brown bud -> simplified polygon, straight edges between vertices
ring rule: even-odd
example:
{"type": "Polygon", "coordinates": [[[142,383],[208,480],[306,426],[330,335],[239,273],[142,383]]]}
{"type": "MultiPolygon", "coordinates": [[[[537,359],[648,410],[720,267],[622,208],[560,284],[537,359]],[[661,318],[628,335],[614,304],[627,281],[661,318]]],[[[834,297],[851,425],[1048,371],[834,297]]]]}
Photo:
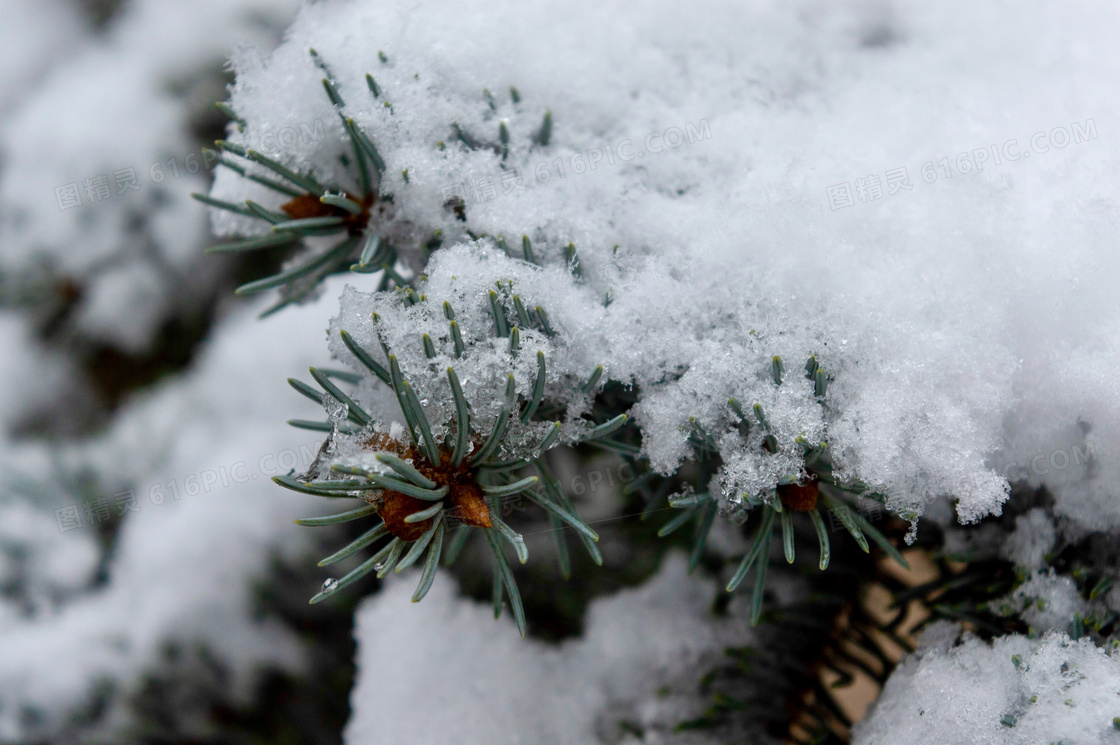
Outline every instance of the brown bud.
{"type": "Polygon", "coordinates": [[[797,512],[806,512],[812,510],[816,505],[819,495],[819,488],[817,479],[813,477],[805,484],[793,484],[779,485],[776,490],[784,508],[797,512]]]}

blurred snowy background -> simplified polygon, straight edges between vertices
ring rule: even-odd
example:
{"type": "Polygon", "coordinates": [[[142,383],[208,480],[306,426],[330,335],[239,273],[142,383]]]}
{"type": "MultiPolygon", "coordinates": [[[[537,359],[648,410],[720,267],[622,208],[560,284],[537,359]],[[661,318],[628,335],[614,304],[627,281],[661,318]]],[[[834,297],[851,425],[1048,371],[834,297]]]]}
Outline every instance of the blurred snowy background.
{"type": "MultiPolygon", "coordinates": [[[[283,423],[320,414],[284,381],[325,360],[324,333],[347,279],[331,279],[317,300],[258,321],[265,303],[235,299],[232,288],[276,265],[276,259],[208,256],[209,215],[189,194],[209,190],[214,173],[207,147],[225,133],[231,55],[244,73],[281,43],[301,4],[293,0],[0,0],[0,564],[0,742],[623,743],[781,741],[768,714],[730,728],[677,728],[709,711],[711,688],[700,684],[729,648],[786,646],[796,663],[812,655],[799,630],[750,630],[740,599],[719,601],[714,579],[686,575],[676,548],[633,519],[603,523],[605,568],[578,565],[567,586],[552,571],[523,575],[533,638],[519,640],[508,618],[492,622],[483,575],[469,563],[413,607],[408,582],[366,580],[347,600],[311,607],[305,601],[325,579],[314,561],[341,537],[292,525],[318,505],[275,486],[268,477],[310,464],[321,438],[283,423]]],[[[632,170],[626,179],[571,178],[533,209],[553,210],[584,246],[597,231],[657,254],[659,245],[700,236],[684,259],[620,289],[619,304],[670,326],[688,291],[713,318],[740,286],[703,284],[767,250],[752,289],[772,293],[777,315],[844,331],[866,360],[880,353],[889,364],[837,389],[858,415],[844,421],[852,458],[925,505],[932,493],[971,495],[955,506],[966,520],[1007,513],[968,534],[946,501],[927,504],[927,520],[949,554],[997,558],[1033,577],[1012,600],[1037,609],[1019,635],[990,646],[938,624],[885,688],[883,703],[855,734],[858,742],[1118,742],[1101,711],[1120,708],[1120,672],[1088,642],[1057,639],[1074,616],[1120,611],[1120,590],[1106,587],[1089,603],[1048,558],[1063,545],[1097,556],[1094,579],[1120,570],[1115,538],[1120,522],[1120,338],[1118,229],[1120,6],[1102,2],[754,1],[685,9],[666,4],[437,5],[385,4],[386,21],[414,51],[461,62],[461,75],[520,77],[556,111],[558,138],[578,146],[703,121],[711,138],[632,170]],[[510,60],[519,28],[544,57],[519,66],[510,60]],[[966,708],[973,719],[932,736],[922,711],[952,720],[966,708]],[[1092,686],[1069,679],[1069,665],[1093,672],[1092,686]],[[1027,710],[1031,695],[1043,697],[1044,716],[1027,710]],[[972,689],[932,694],[968,678],[972,689]],[[902,438],[915,459],[894,460],[902,438]],[[561,75],[552,61],[574,50],[561,75]],[[1016,486],[1005,506],[1002,475],[1016,486]],[[446,27],[423,27],[446,10],[446,27]]],[[[608,521],[633,509],[605,477],[618,463],[571,459],[566,478],[600,476],[580,504],[588,520],[608,521]]],[[[313,143],[323,131],[294,86],[292,147],[313,143]]],[[[796,575],[775,578],[774,593],[792,607],[824,588],[796,575]]],[[[480,208],[482,223],[517,220],[511,200],[480,208]]],[[[728,527],[716,550],[735,555],[743,539],[728,527]]],[[[667,398],[644,412],[654,422],[678,399],[667,398]]],[[[310,12],[296,31],[313,37],[319,20],[310,12]]],[[[420,184],[436,194],[452,178],[420,184]]],[[[679,457],[666,435],[664,459],[679,457]]]]}

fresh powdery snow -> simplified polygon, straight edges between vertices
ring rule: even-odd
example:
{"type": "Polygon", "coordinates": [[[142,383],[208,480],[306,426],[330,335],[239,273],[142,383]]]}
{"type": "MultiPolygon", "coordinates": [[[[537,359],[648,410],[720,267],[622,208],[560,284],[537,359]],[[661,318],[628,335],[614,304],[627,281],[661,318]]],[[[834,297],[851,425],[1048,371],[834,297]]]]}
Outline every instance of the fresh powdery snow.
{"type": "MultiPolygon", "coordinates": [[[[711,431],[723,465],[710,485],[734,521],[781,478],[803,476],[801,440],[826,443],[839,478],[864,481],[919,530],[923,511],[953,509],[962,524],[1001,514],[1011,479],[1049,488],[1069,534],[1120,529],[1120,319],[1115,310],[1118,161],[1115,34],[1120,6],[1083,2],[1026,6],[1009,2],[653,2],[638,7],[625,2],[463,3],[336,0],[306,5],[276,51],[239,50],[230,102],[244,126],[229,126],[228,138],[250,146],[324,121],[326,135],[277,155],[289,167],[348,184],[341,112],[369,134],[385,163],[382,188],[393,198],[376,229],[400,250],[399,272],[418,278],[419,306],[371,293],[380,275],[353,277],[331,326],[331,352],[363,375],[367,373],[337,337],[345,329],[382,360],[379,340],[393,350],[437,429],[448,421],[449,400],[439,381],[449,348],[441,304],[448,300],[476,346],[459,364],[469,368],[472,405],[496,407],[494,389],[512,372],[524,392],[537,349],[554,365],[549,384],[603,367],[607,378],[638,387],[642,451],[656,471],[669,474],[691,455],[690,434],[711,431]],[[498,284],[547,307],[556,334],[525,334],[526,356],[512,360],[490,340],[487,293],[498,284]],[[730,397],[765,411],[775,453],[762,453],[759,427],[745,438],[727,426],[730,397]],[[824,400],[800,371],[813,355],[830,383],[824,400]],[[322,87],[330,75],[344,103],[336,109],[322,87]],[[419,341],[425,332],[439,341],[434,364],[419,341]],[[775,356],[785,363],[782,387],[771,381],[775,356]],[[522,235],[530,239],[535,262],[520,261],[522,235]],[[422,244],[437,233],[443,245],[430,256],[422,244]]],[[[534,687],[572,680],[572,700],[594,694],[575,649],[596,649],[597,627],[546,665],[481,620],[486,612],[441,590],[404,622],[406,589],[393,586],[366,606],[359,622],[362,680],[354,694],[350,741],[509,741],[512,733],[539,732],[556,741],[587,739],[590,706],[535,707],[534,687]]],[[[861,742],[1111,742],[1118,690],[1116,662],[1085,641],[1057,634],[932,644],[901,667],[858,737],[861,742]]],[[[1040,572],[1004,604],[1045,597],[1054,604],[1027,614],[1036,632],[1066,627],[1082,601],[1067,579],[1040,572]]],[[[289,198],[220,168],[210,196],[238,203],[250,198],[275,211],[289,198]]],[[[1028,571],[1036,570],[1056,538],[1027,519],[1005,554],[1028,571]]],[[[367,375],[354,397],[379,418],[396,419],[391,394],[367,375]]],[[[265,222],[213,209],[215,232],[229,236],[266,232],[265,222]]],[[[571,385],[553,388],[572,416],[588,410],[585,393],[571,385]]]]}
{"type": "MultiPolygon", "coordinates": [[[[1109,246],[1117,221],[1112,199],[1117,143],[1106,135],[1117,104],[1104,81],[1116,76],[1109,22],[1120,9],[1082,2],[1022,11],[1012,4],[828,3],[650,4],[638,12],[625,3],[492,4],[485,9],[450,2],[338,2],[307,5],[275,53],[239,52],[231,104],[248,125],[230,138],[251,143],[323,120],[327,136],[279,155],[286,164],[342,180],[342,124],[321,86],[326,65],[351,116],[369,133],[386,162],[385,185],[395,200],[386,233],[397,236],[406,264],[416,266],[419,238],[440,229],[446,246],[487,235],[471,248],[440,249],[426,271],[436,284],[465,269],[457,251],[493,252],[499,234],[516,250],[527,233],[540,264],[563,266],[569,241],[576,247],[584,279],[578,291],[558,292],[549,312],[586,320],[561,334],[554,357],[642,387],[636,414],[652,466],[667,473],[688,456],[689,417],[708,429],[727,414],[728,396],[762,405],[775,430],[782,458],[770,458],[733,436],[718,443],[725,464],[715,482],[730,508],[799,468],[798,436],[827,442],[840,475],[869,482],[902,514],[916,517],[932,499],[953,495],[962,522],[1000,512],[1014,469],[1065,450],[1036,480],[1062,485],[1058,509],[1086,527],[1120,526],[1117,389],[1112,375],[1120,343],[1109,298],[1120,258],[1109,246]],[[814,354],[832,380],[823,409],[797,373],[814,354]],[[791,384],[775,390],[769,372],[773,355],[783,357],[791,384]],[[550,145],[533,143],[547,109],[551,117],[550,145]],[[508,122],[508,156],[497,146],[499,121],[508,122]],[[449,206],[463,198],[465,222],[449,206]]],[[[212,196],[238,202],[251,197],[274,209],[286,198],[220,168],[212,196]]],[[[262,231],[264,223],[214,210],[214,226],[222,233],[262,231]]],[[[486,265],[491,284],[520,271],[486,265]]],[[[352,296],[346,313],[373,310],[352,296]]],[[[402,316],[400,335],[416,323],[402,316]]]]}
{"type": "Polygon", "coordinates": [[[1002,637],[989,644],[967,634],[959,639],[959,628],[942,621],[925,632],[922,648],[899,665],[866,719],[855,727],[853,745],[1012,745],[1061,742],[1070,745],[1104,745],[1120,743],[1120,730],[1114,725],[1120,688],[1120,657],[1097,648],[1088,638],[1075,641],[1058,632],[1034,639],[1016,635],[1002,637]]]}

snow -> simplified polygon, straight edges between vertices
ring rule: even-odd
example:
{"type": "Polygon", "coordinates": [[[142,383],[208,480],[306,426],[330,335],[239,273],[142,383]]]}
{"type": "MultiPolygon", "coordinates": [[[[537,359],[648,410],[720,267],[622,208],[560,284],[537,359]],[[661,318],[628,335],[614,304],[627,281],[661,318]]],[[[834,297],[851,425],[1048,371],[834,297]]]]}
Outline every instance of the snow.
{"type": "Polygon", "coordinates": [[[1082,598],[1073,580],[1068,577],[1057,575],[1053,570],[1035,573],[1012,591],[1008,597],[992,603],[993,609],[1012,611],[1025,621],[1033,632],[1041,634],[1053,630],[1068,630],[1075,616],[1084,616],[1088,606],[1082,598]]]}
{"type": "Polygon", "coordinates": [[[693,688],[705,668],[699,663],[721,653],[725,647],[747,643],[751,636],[742,614],[716,620],[709,611],[714,584],[687,576],[685,558],[674,553],[647,585],[592,602],[582,636],[556,646],[520,638],[508,614],[496,622],[489,606],[456,597],[447,577],[438,577],[427,597],[418,605],[411,603],[412,585],[408,577],[390,582],[381,593],[363,602],[356,615],[358,682],[350,698],[354,714],[345,732],[345,742],[356,744],[404,742],[425,745],[454,741],[458,745],[505,743],[551,743],[561,745],[617,741],[621,719],[636,719],[649,742],[668,742],[674,726],[688,717],[685,695],[658,696],[659,687],[693,688]]]}
{"type": "MultiPolygon", "coordinates": [[[[1032,634],[984,642],[939,624],[893,675],[856,742],[1116,742],[1120,674],[1114,653],[1066,636],[1076,615],[1120,606],[1120,588],[1087,602],[1069,577],[1051,571],[1051,552],[1091,532],[1120,531],[1120,324],[1115,310],[1118,158],[1115,37],[1120,7],[1083,0],[1059,4],[914,0],[654,2],[451,3],[444,0],[328,0],[306,3],[276,52],[269,52],[296,1],[128,2],[95,34],[74,2],[11,0],[0,26],[0,275],[5,289],[44,277],[82,290],[70,321],[79,337],[142,355],[162,323],[209,287],[207,217],[218,234],[263,231],[263,225],[200,207],[188,194],[208,188],[195,129],[221,88],[220,65],[232,53],[232,104],[249,126],[228,133],[291,165],[341,179],[342,130],[307,48],[331,66],[347,108],[387,160],[393,215],[382,231],[402,250],[400,272],[425,272],[420,306],[373,294],[377,274],[331,280],[318,300],[261,322],[246,310],[220,319],[195,368],[128,402],[105,432],[79,443],[47,443],[18,438],[26,421],[64,407],[79,388],[73,362],[40,346],[25,314],[0,315],[0,444],[0,740],[51,739],[101,678],[134,687],[168,640],[205,641],[244,683],[260,665],[300,666],[298,640],[253,615],[250,589],[275,553],[301,558],[311,539],[290,518],[315,512],[312,499],[284,493],[266,479],[290,453],[298,471],[321,438],[284,427],[285,418],[322,416],[283,382],[332,355],[361,371],[337,335],[344,328],[381,359],[371,312],[438,430],[450,421],[445,367],[455,364],[477,418],[493,416],[506,374],[527,394],[538,349],[547,357],[549,394],[567,404],[569,419],[588,411],[580,384],[596,366],[642,393],[633,413],[651,466],[669,474],[691,456],[688,435],[695,425],[713,434],[723,465],[713,482],[729,518],[779,479],[803,473],[799,438],[826,442],[840,476],[870,483],[898,514],[973,523],[1001,512],[1012,480],[1048,490],[1054,507],[1018,516],[1012,533],[976,525],[949,535],[950,544],[1011,560],[1026,579],[991,609],[1021,614],[1032,634]],[[91,474],[99,495],[134,488],[142,509],[125,517],[102,583],[96,530],[60,531],[55,511],[82,499],[70,473],[91,474]],[[499,280],[550,313],[556,336],[522,328],[519,357],[490,335],[489,292],[499,280]],[[766,411],[778,452],[762,453],[759,427],[741,437],[726,402],[730,396],[766,411]],[[501,121],[511,133],[508,156],[455,141],[452,122],[477,139],[496,141],[501,121]],[[452,303],[470,350],[452,363],[442,301],[452,303]],[[813,354],[831,377],[823,402],[799,371],[813,354]],[[502,255],[498,235],[517,253],[523,233],[531,238],[537,267],[502,255]],[[91,204],[83,181],[107,175],[111,196],[91,204]],[[140,189],[117,192],[113,172],[132,168],[140,189]],[[83,204],[64,209],[55,188],[73,185],[83,204]],[[425,331],[440,345],[434,370],[419,343],[425,331]],[[439,230],[444,242],[428,262],[419,244],[439,230]],[[549,144],[533,143],[547,110],[553,125],[549,144]],[[565,264],[569,241],[578,249],[582,277],[565,264]],[[769,375],[775,354],[787,368],[780,388],[769,375]],[[465,198],[465,222],[445,205],[454,195],[465,198]]],[[[631,715],[661,737],[693,702],[657,698],[659,684],[687,680],[701,659],[749,636],[741,620],[714,621],[706,614],[712,588],[673,559],[652,583],[594,603],[582,638],[555,647],[518,639],[509,622],[454,594],[447,576],[414,608],[407,577],[364,604],[358,618],[360,679],[348,741],[495,742],[591,742],[631,715]]],[[[212,195],[277,207],[282,198],[219,168],[212,195]]],[[[354,397],[384,422],[400,416],[391,393],[368,377],[354,397]]],[[[521,447],[540,434],[528,427],[510,438],[521,447]]]]}
{"type": "Polygon", "coordinates": [[[0,634],[23,619],[50,612],[56,605],[86,586],[96,570],[100,554],[95,536],[88,534],[74,538],[59,533],[53,508],[62,506],[53,491],[38,489],[31,460],[22,458],[26,447],[17,444],[16,433],[29,419],[53,409],[60,392],[75,387],[73,366],[60,354],[43,349],[34,339],[23,318],[11,312],[2,312],[0,316],[0,347],[7,351],[0,358],[0,387],[7,391],[19,391],[20,395],[0,397],[0,438],[4,451],[4,465],[0,479],[0,561],[0,634]]]}
{"type": "Polygon", "coordinates": [[[165,285],[169,279],[150,263],[129,262],[102,271],[82,302],[77,314],[77,323],[86,336],[136,354],[141,353],[148,348],[154,331],[153,320],[163,318],[173,306],[165,285]]]}
{"type": "Polygon", "coordinates": [[[21,421],[47,406],[63,392],[75,385],[74,372],[71,364],[63,355],[45,348],[37,341],[25,318],[15,312],[3,311],[0,315],[0,347],[6,351],[0,358],[0,384],[8,391],[20,391],[18,396],[8,395],[0,398],[0,442],[10,439],[21,421]]]}
{"type": "MultiPolygon", "coordinates": [[[[125,4],[101,34],[80,37],[69,31],[76,23],[57,2],[35,12],[40,24],[58,16],[52,33],[31,25],[14,49],[22,63],[2,67],[12,79],[0,85],[0,112],[8,95],[14,99],[0,126],[0,270],[11,280],[46,269],[54,278],[71,280],[87,289],[90,298],[79,302],[77,332],[136,353],[146,350],[161,322],[181,306],[173,301],[200,293],[195,283],[211,274],[196,267],[209,240],[204,210],[188,194],[206,190],[208,170],[190,127],[222,94],[219,72],[232,47],[240,43],[267,44],[289,16],[296,2],[204,2],[173,4],[142,0],[125,4]],[[142,283],[121,281],[120,272],[161,274],[142,283]],[[24,53],[24,44],[34,44],[35,33],[45,37],[34,53],[24,53]],[[118,304],[105,302],[106,294],[118,298],[118,304]],[[95,179],[106,179],[98,191],[95,179]]],[[[27,3],[19,2],[13,32],[18,36],[27,3]]]]}
{"type": "Polygon", "coordinates": [[[939,622],[942,627],[926,630],[923,648],[903,661],[892,676],[866,719],[855,726],[853,745],[892,745],[899,743],[950,745],[996,745],[1022,743],[1106,744],[1120,742],[1120,731],[1114,726],[1120,683],[1120,659],[1095,647],[1088,638],[1073,642],[1063,633],[1053,633],[1034,639],[1012,634],[988,644],[967,634],[958,641],[959,631],[946,622],[939,622]]]}
{"type": "Polygon", "coordinates": [[[1053,521],[1043,508],[1035,508],[1016,518],[1014,531],[1001,547],[1003,556],[1020,567],[1030,570],[1042,568],[1047,562],[1047,556],[1054,546],[1057,536],[1057,531],[1053,521]]]}
{"type": "MultiPolygon", "coordinates": [[[[0,29],[0,115],[4,112],[42,76],[68,47],[76,42],[84,30],[78,4],[64,0],[11,0],[5,4],[4,24],[0,29]]],[[[0,118],[0,130],[4,126],[0,118]]]]}
{"type": "MultiPolygon", "coordinates": [[[[272,557],[305,560],[311,546],[310,531],[291,524],[294,518],[317,513],[316,499],[281,490],[268,476],[306,467],[318,449],[318,438],[283,425],[286,418],[316,409],[289,390],[283,371],[296,372],[316,360],[326,302],[294,310],[283,317],[259,322],[253,308],[243,309],[214,335],[193,372],[130,404],[103,437],[52,453],[49,447],[25,447],[12,456],[43,468],[36,482],[44,482],[60,468],[92,467],[104,484],[123,483],[135,498],[136,509],[126,513],[103,586],[89,585],[94,527],[83,516],[81,529],[61,532],[51,511],[34,523],[29,508],[5,509],[4,537],[23,524],[27,529],[20,537],[34,549],[29,559],[38,593],[49,590],[52,582],[69,591],[65,601],[27,618],[3,618],[0,651],[0,740],[24,740],[58,731],[99,680],[115,681],[123,693],[134,689],[143,673],[155,667],[167,641],[205,644],[232,672],[235,689],[243,692],[254,671],[268,665],[297,669],[302,663],[299,642],[273,621],[256,617],[253,584],[266,576],[272,557]],[[39,714],[29,721],[20,711],[39,714]]],[[[55,506],[73,505],[76,495],[59,494],[57,485],[46,493],[55,506]]],[[[121,508],[110,497],[116,490],[103,494],[114,514],[121,508]]],[[[119,723],[124,711],[111,711],[110,722],[119,723]]],[[[23,487],[26,498],[43,499],[23,487]]]]}
{"type": "MultiPolygon", "coordinates": [[[[340,178],[341,128],[307,49],[314,47],[337,79],[347,112],[366,129],[386,160],[396,230],[407,224],[417,236],[443,229],[447,246],[473,233],[530,237],[542,264],[558,265],[570,240],[579,252],[589,291],[572,293],[561,312],[596,320],[563,355],[642,387],[643,399],[635,411],[652,465],[665,473],[685,459],[689,416],[713,432],[728,428],[727,395],[763,404],[778,428],[779,456],[772,459],[732,435],[721,439],[721,484],[728,507],[799,469],[796,436],[826,439],[842,475],[871,483],[904,515],[917,515],[930,500],[951,496],[964,523],[999,512],[1008,492],[1002,461],[1044,444],[1051,451],[1061,427],[1084,418],[1091,425],[1102,468],[1062,495],[1064,513],[1088,528],[1120,525],[1113,478],[1117,390],[1106,372],[1117,361],[1117,338],[1090,319],[1106,318],[1118,260],[1106,247],[1116,221],[1109,173],[1118,147],[1106,134],[1117,104],[1102,82],[1117,66],[1108,29],[1115,10],[1087,2],[1023,13],[994,5],[776,3],[649,5],[638,15],[623,3],[488,6],[485,14],[463,4],[332,2],[306,6],[275,54],[241,53],[231,103],[247,121],[246,140],[322,119],[328,137],[280,153],[283,163],[340,178]],[[906,165],[912,189],[830,210],[826,187],[906,165]],[[512,143],[505,169],[520,168],[525,187],[502,189],[500,155],[454,142],[451,122],[478,138],[493,138],[499,117],[508,119],[512,143]],[[770,360],[777,353],[794,372],[814,353],[833,380],[823,408],[795,372],[780,392],[769,381],[770,360]],[[466,224],[442,206],[457,183],[466,185],[466,224]],[[555,123],[548,147],[530,144],[546,107],[555,123]],[[606,164],[605,147],[628,138],[634,159],[606,164]],[[594,147],[604,153],[595,170],[576,171],[594,147]],[[364,85],[367,71],[379,82],[380,99],[364,85]],[[522,103],[511,103],[509,85],[517,86],[522,103]],[[426,44],[407,43],[423,27],[426,44]],[[493,196],[480,180],[495,176],[493,196]],[[611,295],[609,308],[588,300],[611,295]]],[[[212,195],[280,202],[222,169],[212,195]]],[[[222,233],[249,229],[246,220],[215,211],[211,218],[222,233]]]]}
{"type": "MultiPolygon", "coordinates": [[[[455,406],[446,370],[454,367],[470,409],[475,428],[485,434],[501,408],[508,376],[513,374],[517,393],[529,401],[538,373],[538,351],[546,360],[546,393],[570,405],[573,418],[585,410],[591,399],[580,390],[597,366],[586,361],[592,351],[574,354],[581,330],[592,327],[595,317],[571,312],[571,297],[582,293],[561,266],[539,270],[523,262],[515,262],[490,243],[440,250],[427,269],[428,280],[418,288],[427,300],[409,308],[393,293],[362,293],[348,286],[342,297],[340,314],[331,321],[330,346],[332,353],[368,378],[356,400],[385,423],[402,417],[391,388],[374,382],[374,377],[342,343],[340,332],[345,331],[386,368],[389,364],[380,342],[397,358],[404,378],[415,388],[438,440],[448,433],[455,418],[455,406]],[[494,337],[494,319],[489,292],[497,285],[510,283],[502,301],[510,326],[518,326],[511,297],[517,294],[526,308],[545,307],[555,339],[537,328],[519,329],[520,351],[512,356],[509,339],[494,337]],[[452,306],[465,347],[462,358],[456,357],[448,320],[444,311],[444,302],[452,306]],[[432,339],[438,356],[428,360],[421,341],[425,333],[432,339]],[[380,318],[375,325],[371,313],[380,318]]],[[[504,457],[527,457],[552,426],[546,423],[513,421],[506,439],[522,456],[511,453],[504,457]]],[[[574,439],[579,425],[571,422],[561,436],[574,439]]]]}

